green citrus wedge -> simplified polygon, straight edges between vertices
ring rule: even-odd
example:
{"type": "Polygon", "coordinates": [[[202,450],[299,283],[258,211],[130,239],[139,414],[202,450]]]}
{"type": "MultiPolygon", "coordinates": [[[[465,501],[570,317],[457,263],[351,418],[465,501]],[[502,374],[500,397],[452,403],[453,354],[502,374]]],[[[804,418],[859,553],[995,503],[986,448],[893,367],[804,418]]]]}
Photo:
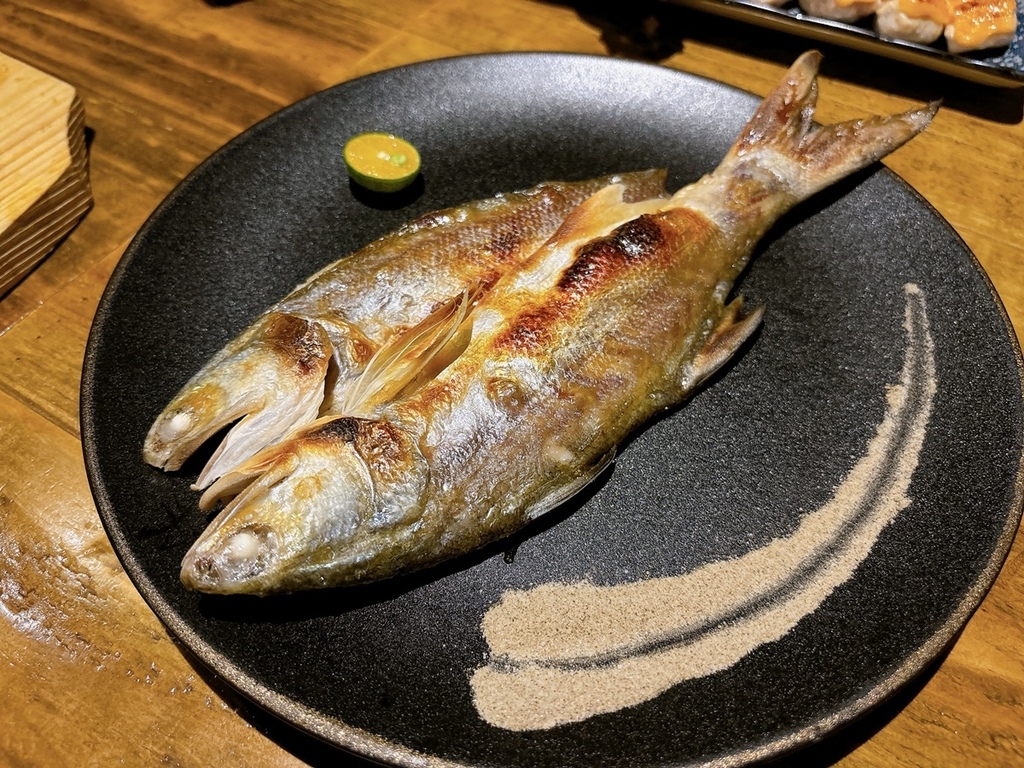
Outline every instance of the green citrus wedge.
{"type": "Polygon", "coordinates": [[[412,144],[392,134],[380,132],[364,132],[351,137],[344,146],[343,154],[349,176],[360,185],[374,192],[396,192],[406,187],[414,181],[420,169],[420,155],[412,144]]]}

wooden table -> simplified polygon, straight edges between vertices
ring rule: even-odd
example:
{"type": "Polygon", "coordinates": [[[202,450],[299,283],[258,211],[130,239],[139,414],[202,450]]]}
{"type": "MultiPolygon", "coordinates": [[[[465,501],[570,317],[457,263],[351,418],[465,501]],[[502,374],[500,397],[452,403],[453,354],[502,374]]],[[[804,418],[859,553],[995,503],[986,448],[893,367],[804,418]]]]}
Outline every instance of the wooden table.
{"type": "MultiPolygon", "coordinates": [[[[651,57],[670,67],[706,75],[763,95],[808,43],[667,6],[624,3],[635,11],[576,10],[584,3],[458,0],[337,0],[333,2],[192,0],[1,0],[0,50],[74,84],[85,103],[95,207],[47,260],[0,301],[0,691],[0,763],[10,765],[283,765],[337,763],[329,751],[275,723],[210,681],[168,635],[122,571],[100,524],[86,479],[79,433],[78,388],[87,335],[101,292],[128,242],[162,198],[197,164],[234,135],[281,107],[340,81],[408,62],[473,52],[539,49],[651,57]]],[[[946,103],[929,131],[886,161],[945,216],[977,255],[995,285],[1019,334],[1024,328],[1024,92],[975,86],[827,46],[819,116],[824,122],[900,110],[941,95],[946,103]]],[[[787,758],[792,765],[909,766],[1024,764],[1024,545],[1019,538],[993,588],[952,649],[895,699],[824,743],[787,758]]]]}

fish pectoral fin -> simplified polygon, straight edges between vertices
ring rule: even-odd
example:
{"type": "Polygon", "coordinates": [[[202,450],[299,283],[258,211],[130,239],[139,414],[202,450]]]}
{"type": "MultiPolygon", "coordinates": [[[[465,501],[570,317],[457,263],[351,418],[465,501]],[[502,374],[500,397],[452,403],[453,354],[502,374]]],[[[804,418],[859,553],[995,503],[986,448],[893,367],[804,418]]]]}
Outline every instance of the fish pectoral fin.
{"type": "Polygon", "coordinates": [[[579,476],[567,484],[559,486],[528,507],[525,514],[528,520],[534,520],[564,503],[588,486],[614,461],[616,450],[613,448],[592,466],[588,468],[579,476]]]}
{"type": "Polygon", "coordinates": [[[704,346],[683,372],[682,383],[685,390],[692,391],[717,371],[728,361],[759,327],[763,313],[763,307],[759,307],[748,313],[743,313],[743,297],[738,297],[723,308],[723,313],[718,323],[709,336],[704,346]]]}
{"type": "Polygon", "coordinates": [[[411,384],[422,381],[424,372],[429,371],[435,376],[456,358],[468,342],[468,335],[462,325],[483,289],[480,285],[474,285],[444,302],[419,323],[400,333],[379,349],[343,397],[339,410],[340,415],[356,417],[370,417],[376,408],[394,399],[411,384]]]}
{"type": "MultiPolygon", "coordinates": [[[[224,502],[237,497],[248,489],[253,483],[266,476],[268,472],[277,471],[287,473],[294,469],[295,459],[292,444],[293,439],[322,424],[327,419],[318,419],[310,424],[299,427],[282,440],[263,449],[226,473],[219,477],[206,488],[200,499],[199,506],[202,511],[207,512],[211,510],[220,502],[224,502]]],[[[194,485],[192,490],[204,490],[194,485]]]]}

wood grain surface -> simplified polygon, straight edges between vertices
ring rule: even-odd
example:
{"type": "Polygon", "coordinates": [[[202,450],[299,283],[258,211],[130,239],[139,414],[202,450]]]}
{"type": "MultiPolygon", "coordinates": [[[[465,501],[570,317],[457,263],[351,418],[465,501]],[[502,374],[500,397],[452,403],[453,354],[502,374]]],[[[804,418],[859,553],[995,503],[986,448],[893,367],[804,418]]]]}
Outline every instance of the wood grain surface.
{"type": "Polygon", "coordinates": [[[91,204],[85,139],[83,105],[71,85],[0,52],[0,155],[0,295],[4,294],[36,265],[75,225],[91,204]]]}
{"type": "MultiPolygon", "coordinates": [[[[125,576],[100,524],[85,476],[78,425],[80,375],[89,327],[105,284],[128,242],[164,196],[197,164],[237,133],[289,103],[348,78],[415,61],[478,51],[557,50],[642,58],[765,94],[808,43],[657,3],[436,0],[254,0],[207,2],[196,0],[0,0],[0,50],[74,85],[85,107],[94,207],[58,249],[0,301],[0,691],[0,764],[17,766],[208,765],[278,766],[342,764],[338,756],[247,706],[204,672],[169,636],[125,576]]],[[[1018,333],[1024,330],[1024,99],[1021,90],[980,87],[842,49],[826,47],[819,118],[824,122],[899,110],[940,96],[945,102],[931,129],[885,161],[948,219],[988,272],[1018,333]]],[[[949,652],[891,701],[825,741],[782,760],[788,766],[1024,766],[1024,548],[1018,539],[995,585],[949,652]]]]}

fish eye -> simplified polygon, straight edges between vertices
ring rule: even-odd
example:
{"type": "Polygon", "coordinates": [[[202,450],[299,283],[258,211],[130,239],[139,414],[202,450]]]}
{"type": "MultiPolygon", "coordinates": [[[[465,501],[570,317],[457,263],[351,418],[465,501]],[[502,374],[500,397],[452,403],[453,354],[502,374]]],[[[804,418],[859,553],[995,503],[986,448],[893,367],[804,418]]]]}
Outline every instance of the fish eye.
{"type": "Polygon", "coordinates": [[[273,561],[277,551],[277,537],[268,526],[250,525],[242,528],[230,535],[225,541],[212,565],[217,569],[222,580],[230,581],[251,578],[265,571],[273,561]]]}

